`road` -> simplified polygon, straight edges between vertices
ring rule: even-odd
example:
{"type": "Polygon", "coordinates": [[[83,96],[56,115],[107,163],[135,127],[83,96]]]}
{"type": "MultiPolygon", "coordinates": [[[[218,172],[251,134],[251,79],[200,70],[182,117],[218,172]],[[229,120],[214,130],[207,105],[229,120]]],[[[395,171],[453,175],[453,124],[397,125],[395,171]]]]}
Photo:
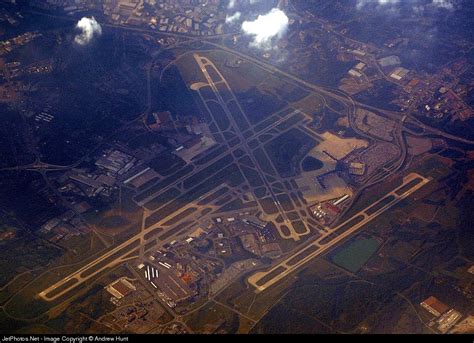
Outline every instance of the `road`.
{"type": "Polygon", "coordinates": [[[453,135],[437,129],[422,123],[416,118],[412,114],[408,113],[390,111],[378,108],[362,103],[356,101],[348,94],[338,89],[322,86],[318,86],[314,84],[286,72],[266,62],[247,55],[241,52],[211,41],[206,41],[206,44],[211,45],[215,47],[239,57],[246,61],[251,62],[272,73],[282,75],[287,79],[306,89],[328,96],[347,104],[348,102],[357,106],[358,107],[377,112],[384,115],[393,120],[399,121],[406,115],[417,124],[416,125],[422,128],[427,132],[448,139],[468,144],[474,145],[474,141],[453,135]]]}
{"type": "MultiPolygon", "coordinates": [[[[122,249],[136,242],[143,244],[145,241],[144,236],[167,218],[162,218],[157,224],[151,227],[144,229],[138,234],[127,241],[119,245],[99,258],[91,262],[77,271],[38,294],[44,299],[50,301],[56,299],[99,273],[105,269],[127,260],[126,256],[137,249],[137,247],[125,252],[94,272],[86,273],[97,265],[122,249]],[[73,279],[75,283],[59,292],[53,291],[65,285],[73,279]],[[53,296],[48,294],[53,292],[53,296]]],[[[279,74],[285,77],[289,81],[319,94],[326,95],[349,105],[352,109],[358,107],[374,110],[400,122],[401,114],[380,109],[356,102],[349,96],[340,90],[317,86],[291,74],[285,72],[267,63],[216,43],[207,40],[206,43],[228,52],[257,65],[270,72],[279,74]]],[[[235,130],[240,139],[243,146],[262,177],[279,212],[283,214],[285,222],[290,223],[277,198],[268,182],[264,176],[247,143],[249,139],[244,137],[233,117],[226,110],[232,125],[237,129],[235,130]]],[[[418,125],[427,131],[446,138],[452,139],[466,143],[474,144],[474,142],[448,134],[432,128],[420,123],[415,119],[413,119],[418,125]]],[[[213,90],[216,91],[216,87],[212,79],[207,72],[207,66],[212,66],[217,70],[213,64],[208,60],[202,63],[203,59],[199,56],[196,60],[201,62],[201,69],[206,77],[213,90]]],[[[128,28],[112,25],[108,26],[120,29],[124,29],[146,33],[163,35],[163,33],[151,32],[147,30],[128,28]]],[[[72,166],[58,166],[34,165],[33,168],[60,168],[64,167],[71,168],[72,166]]],[[[285,270],[281,277],[291,272],[294,268],[292,267],[285,270]]],[[[225,103],[217,90],[218,101],[224,104],[225,103]]],[[[364,219],[364,223],[372,220],[373,216],[364,219]]],[[[335,240],[334,244],[338,242],[340,238],[335,240]]],[[[323,249],[321,249],[316,256],[320,254],[323,249]]],[[[258,286],[259,291],[263,286],[258,286]]],[[[197,37],[194,41],[200,41],[197,37]]],[[[293,228],[290,224],[287,228],[293,228]]],[[[267,287],[265,282],[264,290],[267,287]]],[[[299,234],[293,237],[297,238],[299,234]]],[[[141,116],[135,120],[142,118],[141,116]]],[[[328,249],[324,246],[324,250],[328,249]]]]}
{"type": "MultiPolygon", "coordinates": [[[[158,210],[150,211],[145,208],[141,230],[138,234],[110,250],[100,257],[86,264],[86,265],[39,293],[39,296],[46,301],[52,301],[62,296],[103,271],[125,261],[136,257],[130,257],[130,254],[135,253],[143,257],[145,252],[142,247],[154,236],[148,237],[147,235],[170,219],[176,215],[176,213],[172,213],[162,218],[151,226],[146,227],[145,218],[158,210]]],[[[247,142],[255,136],[256,137],[270,130],[288,118],[284,116],[256,134],[255,133],[249,138],[245,138],[241,132],[228,109],[227,114],[232,122],[235,132],[239,134],[240,143],[233,147],[231,151],[235,150],[242,146],[252,156],[255,166],[260,166],[253,156],[247,142]]],[[[153,193],[138,205],[142,206],[146,205],[147,201],[181,182],[184,176],[161,190],[157,193],[153,193]]],[[[192,173],[185,176],[187,178],[198,173],[222,157],[222,154],[196,169],[192,173]]],[[[192,203],[184,204],[180,209],[181,214],[187,210],[187,209],[197,205],[192,203]]],[[[162,246],[177,238],[173,235],[160,243],[162,246]]],[[[217,70],[208,59],[206,62],[207,66],[212,65],[217,70]]],[[[217,91],[221,103],[225,103],[217,91]]],[[[204,65],[201,67],[208,73],[204,65]]],[[[213,80],[208,76],[211,84],[213,80]]],[[[235,97],[232,92],[234,101],[236,101],[235,97]]],[[[278,201],[275,196],[274,201],[278,201]]],[[[270,187],[267,182],[267,187],[270,187]]]]}
{"type": "MultiPolygon", "coordinates": [[[[48,301],[55,300],[106,269],[114,266],[125,261],[132,252],[140,248],[140,256],[143,257],[145,252],[143,246],[148,241],[144,237],[175,214],[173,213],[163,218],[150,227],[146,228],[144,218],[151,213],[145,212],[141,232],[123,243],[112,249],[97,259],[87,264],[74,273],[66,277],[40,293],[39,296],[48,301]]],[[[226,103],[220,94],[214,81],[207,70],[208,67],[212,67],[219,77],[221,82],[225,85],[232,96],[232,100],[238,104],[238,102],[229,86],[222,75],[211,61],[196,54],[195,57],[210,86],[212,87],[219,102],[224,109],[232,125],[240,140],[239,144],[232,148],[243,147],[245,149],[259,173],[266,186],[271,193],[272,198],[279,211],[280,214],[285,216],[285,222],[289,225],[289,221],[276,196],[273,192],[270,185],[267,181],[247,142],[254,136],[258,136],[270,128],[268,128],[257,135],[255,133],[250,137],[245,138],[243,134],[229,110],[226,103]]],[[[205,168],[211,165],[220,157],[217,157],[200,168],[196,168],[191,175],[194,175],[205,168]]],[[[150,194],[149,198],[139,205],[144,205],[150,199],[159,194],[150,194]]],[[[175,185],[183,180],[179,179],[165,189],[175,185]]],[[[290,231],[290,236],[299,239],[299,235],[306,234],[306,232],[292,236],[290,231]]],[[[279,120],[269,127],[275,127],[282,120],[279,120]]],[[[185,210],[190,207],[190,203],[181,208],[185,210]]],[[[175,237],[173,236],[166,241],[170,241],[175,237]]],[[[287,228],[293,228],[290,224],[287,228]]],[[[160,193],[165,190],[161,189],[160,193]]]]}
{"type": "MultiPolygon", "coordinates": [[[[359,107],[379,112],[389,117],[394,120],[400,120],[405,114],[420,127],[426,131],[438,136],[467,144],[474,145],[474,141],[463,138],[437,129],[422,123],[410,113],[404,113],[389,111],[378,108],[358,102],[355,102],[349,94],[338,89],[316,85],[284,71],[266,62],[250,56],[221,44],[213,42],[212,40],[232,36],[239,36],[239,32],[232,32],[224,34],[199,37],[183,34],[167,32],[163,32],[144,28],[119,25],[107,23],[101,23],[102,26],[114,29],[147,34],[154,36],[168,36],[183,39],[187,39],[190,43],[195,42],[203,42],[224,51],[228,52],[245,60],[256,64],[268,71],[279,74],[303,87],[307,89],[316,91],[339,100],[345,103],[349,101],[353,102],[359,107]]],[[[54,15],[38,11],[30,10],[30,13],[62,20],[77,21],[77,18],[65,16],[54,15]]],[[[319,20],[322,26],[331,33],[342,37],[345,39],[361,44],[368,45],[367,43],[354,40],[349,38],[330,28],[323,22],[319,20]]],[[[315,17],[311,14],[314,19],[315,17]]]]}
{"type": "Polygon", "coordinates": [[[396,188],[369,206],[341,224],[331,229],[324,235],[313,240],[303,248],[272,267],[269,271],[257,272],[248,278],[248,283],[256,288],[256,292],[261,292],[278,282],[304,265],[316,257],[325,253],[334,246],[351,235],[356,232],[383,213],[428,183],[431,180],[415,173],[411,173],[403,179],[402,185],[396,188]],[[407,190],[402,189],[416,180],[420,180],[407,190]],[[384,205],[380,208],[375,207],[381,204],[384,205]],[[336,234],[339,229],[343,233],[336,234]],[[388,199],[388,204],[383,203],[388,199]],[[403,190],[403,193],[399,193],[403,190]]]}

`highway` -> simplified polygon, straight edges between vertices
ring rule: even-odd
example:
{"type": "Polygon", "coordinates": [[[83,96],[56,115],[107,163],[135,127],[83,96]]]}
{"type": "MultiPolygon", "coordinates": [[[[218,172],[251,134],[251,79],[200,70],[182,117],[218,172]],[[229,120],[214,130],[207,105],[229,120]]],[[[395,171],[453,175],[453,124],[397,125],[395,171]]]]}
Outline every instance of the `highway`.
{"type": "MultiPolygon", "coordinates": [[[[265,290],[301,268],[313,259],[326,253],[347,238],[360,230],[367,224],[428,183],[431,180],[417,174],[409,174],[401,185],[349,219],[332,228],[324,228],[327,232],[298,248],[296,252],[277,264],[267,271],[257,272],[248,278],[248,283],[254,287],[257,293],[265,290]],[[417,178],[421,180],[402,193],[396,193],[417,178]],[[379,208],[372,210],[378,204],[384,204],[379,208]]],[[[474,144],[474,142],[436,129],[422,123],[410,113],[400,113],[381,109],[357,102],[348,94],[337,89],[315,85],[280,69],[266,62],[209,40],[226,36],[211,37],[188,37],[183,35],[109,24],[103,25],[110,28],[160,36],[169,36],[188,40],[182,44],[202,42],[218,49],[232,54],[258,66],[271,73],[281,75],[286,81],[316,94],[330,97],[343,103],[347,106],[350,125],[355,131],[363,136],[368,136],[357,128],[353,120],[357,107],[377,112],[397,122],[396,142],[400,149],[400,155],[396,160],[392,161],[382,170],[369,178],[363,189],[383,180],[387,175],[395,173],[403,166],[407,155],[407,149],[403,134],[407,129],[403,125],[403,115],[409,117],[417,126],[434,135],[468,144],[474,144]]],[[[142,224],[141,232],[110,250],[39,293],[39,297],[46,301],[55,301],[101,273],[119,264],[136,259],[138,255],[143,259],[145,252],[145,245],[158,236],[155,231],[171,218],[197,204],[189,203],[183,205],[180,210],[160,219],[151,226],[146,227],[146,218],[153,213],[145,209],[142,224]]],[[[226,154],[243,147],[251,160],[290,232],[289,235],[278,228],[282,238],[298,240],[302,236],[310,233],[307,224],[304,233],[295,231],[266,176],[248,144],[252,139],[273,128],[286,119],[286,117],[281,118],[259,133],[245,136],[228,107],[229,100],[225,101],[219,91],[217,84],[225,86],[241,112],[245,114],[227,82],[211,60],[198,54],[193,55],[208,83],[203,85],[211,87],[240,141],[237,145],[227,149],[226,154]],[[221,80],[213,80],[207,68],[212,68],[221,80]]],[[[0,170],[27,170],[44,172],[65,170],[78,166],[89,154],[72,164],[65,166],[44,163],[39,160],[28,165],[5,168],[0,170]]],[[[147,201],[182,182],[185,178],[195,175],[221,158],[221,154],[202,166],[197,166],[193,172],[177,180],[157,193],[152,194],[140,205],[144,205],[147,201]]],[[[144,113],[129,123],[144,119],[151,109],[150,67],[147,71],[147,108],[144,113]]],[[[172,235],[156,244],[164,245],[182,235],[181,229],[176,235],[172,235]]],[[[210,195],[211,191],[204,195],[210,195]]],[[[100,147],[96,147],[93,152],[100,147]]]]}
{"type": "Polygon", "coordinates": [[[217,43],[206,41],[205,43],[213,46],[227,52],[239,57],[246,61],[251,62],[272,73],[281,75],[306,89],[331,97],[344,103],[348,102],[364,109],[375,111],[384,115],[393,120],[400,121],[404,115],[408,116],[411,120],[416,121],[416,125],[422,128],[426,131],[438,136],[467,144],[474,145],[474,141],[453,135],[437,129],[422,123],[410,113],[398,112],[390,111],[378,108],[352,100],[354,99],[348,94],[338,89],[322,86],[318,86],[314,84],[286,72],[268,63],[217,43]]]}
{"type": "Polygon", "coordinates": [[[266,271],[256,273],[249,277],[247,282],[255,288],[257,293],[265,290],[300,268],[313,259],[327,252],[334,246],[349,236],[356,232],[383,213],[428,183],[431,180],[415,173],[411,173],[403,179],[403,183],[374,203],[359,212],[349,219],[333,228],[328,230],[327,234],[313,240],[295,253],[285,259],[266,271]]]}
{"type": "MultiPolygon", "coordinates": [[[[173,214],[165,218],[161,218],[159,222],[148,228],[143,227],[141,232],[125,242],[112,249],[97,259],[87,264],[74,273],[68,276],[38,294],[45,300],[50,301],[54,300],[65,294],[84,282],[95,276],[104,270],[123,262],[129,258],[131,252],[133,252],[146,242],[145,236],[158,226],[165,222],[165,220],[173,214]]],[[[250,139],[244,137],[228,108],[226,103],[222,98],[214,82],[207,71],[207,67],[211,66],[220,76],[223,83],[227,86],[228,90],[232,91],[225,80],[211,61],[198,55],[194,55],[200,67],[219,100],[240,139],[238,146],[243,146],[249,155],[271,194],[272,198],[280,213],[284,215],[285,221],[288,225],[289,221],[276,196],[273,192],[250,149],[247,143],[250,139]]],[[[340,96],[346,101],[350,100],[351,109],[354,110],[356,106],[352,99],[340,96]]],[[[299,236],[308,232],[300,233],[291,232],[290,236],[297,240],[299,236]]],[[[283,277],[295,267],[285,269],[279,278],[283,277]]],[[[259,287],[258,289],[266,288],[268,283],[259,287]]],[[[191,175],[195,174],[202,168],[198,168],[191,175]]],[[[366,219],[366,221],[372,220],[372,216],[366,219]]],[[[182,208],[185,209],[190,205],[188,204],[182,208]]],[[[338,242],[340,238],[335,240],[334,244],[338,242]]],[[[235,95],[231,93],[236,102],[235,95]]],[[[291,229],[293,225],[286,226],[291,229]]],[[[275,282],[272,279],[269,283],[275,282]]],[[[284,238],[290,238],[283,235],[284,238]]],[[[175,184],[180,181],[176,181],[175,184]]],[[[318,251],[318,254],[322,252],[318,251]]],[[[209,165],[213,162],[212,160],[209,165]]]]}
{"type": "MultiPolygon", "coordinates": [[[[60,297],[96,275],[107,269],[134,257],[130,257],[130,254],[135,252],[147,242],[146,236],[173,215],[174,213],[160,219],[157,223],[147,228],[145,226],[145,220],[142,221],[142,228],[141,232],[78,270],[39,293],[39,296],[45,300],[52,301],[60,297]]],[[[281,118],[258,134],[253,133],[251,137],[246,139],[234,119],[218,90],[214,81],[209,74],[207,68],[212,67],[222,80],[217,81],[225,84],[227,89],[231,93],[233,101],[238,102],[229,86],[222,75],[210,60],[198,55],[194,56],[208,82],[208,85],[212,87],[216,96],[240,139],[239,144],[231,149],[231,152],[239,147],[244,147],[259,173],[267,188],[271,193],[274,202],[278,209],[280,214],[284,216],[288,228],[293,229],[289,221],[276,196],[273,192],[270,185],[266,179],[247,142],[253,137],[264,133],[282,122],[286,117],[281,118]]],[[[210,161],[203,166],[196,168],[191,175],[194,175],[211,165],[222,156],[219,156],[210,161]]],[[[286,237],[284,233],[280,232],[283,238],[291,238],[298,240],[300,235],[308,234],[307,232],[297,233],[293,231],[286,237]]],[[[167,190],[183,180],[181,178],[158,192],[161,193],[167,190]]],[[[185,211],[192,204],[187,204],[181,208],[185,211]]],[[[148,200],[158,195],[155,193],[150,195],[147,199],[148,200]]],[[[144,251],[142,247],[139,254],[143,257],[144,251]]],[[[171,236],[167,241],[171,241],[175,236],[171,236]]],[[[150,213],[145,210],[145,216],[150,213]]],[[[144,205],[145,201],[139,205],[144,205]]]]}
{"type": "MultiPolygon", "coordinates": [[[[356,101],[347,93],[335,88],[320,86],[311,83],[301,78],[288,73],[266,62],[235,50],[227,47],[221,44],[212,42],[211,39],[220,38],[237,34],[231,33],[221,35],[201,37],[190,36],[182,34],[166,32],[157,32],[153,30],[105,23],[101,25],[110,28],[154,35],[168,36],[177,38],[186,39],[185,43],[202,42],[237,56],[249,62],[256,64],[262,68],[272,73],[280,74],[293,83],[299,86],[333,98],[346,104],[351,108],[348,112],[354,111],[358,107],[377,112],[395,121],[399,122],[405,116],[411,119],[417,126],[430,133],[444,138],[460,142],[467,144],[474,145],[474,141],[453,135],[437,129],[423,123],[410,113],[395,112],[381,109],[365,104],[356,101]]],[[[82,160],[82,159],[71,165],[65,166],[52,165],[38,161],[29,165],[3,168],[0,171],[15,170],[46,170],[53,171],[66,170],[77,166],[82,160]]],[[[74,21],[76,18],[49,14],[37,11],[31,11],[31,13],[70,21],[74,21]]],[[[348,113],[348,117],[351,123],[351,127],[358,133],[365,137],[366,135],[356,128],[351,121],[351,116],[355,114],[348,113]]],[[[331,33],[341,35],[337,32],[330,29],[331,33]]],[[[403,156],[405,147],[399,146],[402,151],[403,156]]],[[[400,142],[404,140],[398,137],[396,141],[400,142]]],[[[404,159],[399,159],[403,162],[398,165],[403,165],[404,159]]],[[[402,130],[407,131],[403,126],[402,130]]],[[[314,19],[318,19],[311,14],[314,19]]],[[[369,184],[374,184],[377,182],[372,182],[369,184]]],[[[345,39],[349,38],[341,36],[345,39]]]]}
{"type": "MultiPolygon", "coordinates": [[[[279,74],[301,86],[305,87],[306,89],[316,91],[344,102],[348,101],[352,102],[361,108],[379,112],[389,117],[394,120],[399,120],[406,114],[411,120],[415,121],[418,126],[431,133],[448,139],[468,144],[474,145],[474,141],[453,135],[437,129],[422,123],[410,113],[405,113],[389,111],[378,108],[358,102],[355,102],[350,95],[338,89],[316,85],[284,71],[266,62],[220,44],[210,41],[213,39],[231,36],[239,36],[239,32],[232,32],[219,35],[200,37],[177,33],[156,31],[156,30],[105,23],[101,23],[102,26],[114,29],[146,34],[154,36],[168,36],[188,40],[189,43],[200,42],[210,45],[258,65],[269,72],[279,74]]],[[[77,18],[65,16],[54,15],[39,11],[30,10],[30,13],[68,21],[77,21],[77,18]]],[[[331,28],[328,29],[332,34],[336,34],[346,39],[351,40],[351,39],[335,31],[331,28]]],[[[354,40],[355,43],[368,45],[367,43],[354,40]]],[[[327,29],[325,23],[320,23],[327,29]]],[[[314,19],[315,17],[311,14],[314,19]]]]}
{"type": "MultiPolygon", "coordinates": [[[[135,248],[130,250],[108,263],[97,271],[82,275],[82,273],[91,269],[95,266],[119,251],[123,248],[135,242],[145,242],[144,235],[152,231],[155,226],[143,230],[140,234],[121,244],[62,280],[56,283],[38,294],[44,299],[50,301],[55,299],[66,293],[85,281],[96,275],[105,269],[116,264],[124,261],[126,255],[137,249],[135,248]],[[71,280],[71,286],[55,294],[54,290],[67,285],[71,280]]],[[[235,55],[245,60],[256,64],[269,72],[280,74],[297,85],[323,95],[327,95],[348,105],[352,111],[357,107],[365,108],[370,110],[374,110],[398,121],[401,119],[401,113],[386,111],[356,102],[349,96],[339,90],[326,87],[317,86],[281,70],[267,63],[246,55],[234,50],[213,42],[207,41],[205,42],[210,45],[235,55]]],[[[229,119],[237,130],[235,130],[241,140],[239,146],[243,145],[248,153],[271,194],[271,196],[280,213],[284,215],[285,222],[289,223],[285,213],[258,165],[246,142],[250,139],[245,139],[227,108],[223,106],[227,111],[229,119]]],[[[450,139],[470,144],[474,144],[474,142],[436,130],[419,122],[416,118],[409,117],[428,132],[450,139]]],[[[214,82],[207,72],[207,66],[211,66],[220,74],[213,64],[208,59],[204,64],[201,56],[195,60],[201,63],[201,69],[219,98],[219,102],[223,102],[222,98],[216,88],[214,82]]],[[[31,165],[14,168],[11,169],[29,168],[36,169],[68,169],[79,163],[69,166],[57,166],[40,163],[35,163],[31,165]]],[[[262,286],[256,286],[258,290],[264,289],[277,280],[294,270],[295,266],[289,267],[285,265],[285,272],[267,282],[262,286]]],[[[315,253],[311,254],[302,261],[306,261],[312,258],[314,254],[317,256],[330,247],[324,246],[315,253]]],[[[374,218],[373,215],[364,219],[364,224],[374,218]]],[[[406,148],[402,150],[402,156],[406,155],[406,148]]],[[[337,243],[341,238],[337,238],[331,245],[337,243]]],[[[261,279],[253,277],[249,282],[261,279]]],[[[295,240],[299,239],[299,234],[295,234],[295,240]]],[[[380,179],[376,178],[370,181],[380,181],[380,179]]],[[[286,225],[291,230],[292,226],[286,225]]],[[[149,31],[147,30],[135,30],[138,31],[149,31]]],[[[167,219],[163,218],[160,223],[167,219]]],[[[228,86],[223,77],[222,78],[227,86],[228,86]]],[[[403,163],[396,165],[400,167],[403,163]]],[[[399,159],[403,162],[404,158],[399,159]]],[[[116,27],[123,29],[123,27],[116,27]]]]}

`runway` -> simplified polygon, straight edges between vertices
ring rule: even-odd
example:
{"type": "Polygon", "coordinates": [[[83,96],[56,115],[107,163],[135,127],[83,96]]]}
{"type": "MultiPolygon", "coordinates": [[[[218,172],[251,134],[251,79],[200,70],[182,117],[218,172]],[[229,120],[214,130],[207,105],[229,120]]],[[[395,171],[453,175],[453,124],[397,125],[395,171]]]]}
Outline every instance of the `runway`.
{"type": "Polygon", "coordinates": [[[321,255],[329,250],[338,243],[354,233],[386,211],[428,183],[431,180],[415,173],[412,173],[405,177],[402,184],[369,206],[341,224],[331,229],[321,237],[319,237],[303,247],[296,253],[276,265],[267,271],[257,272],[248,278],[248,283],[256,288],[256,293],[261,292],[278,282],[291,273],[295,271],[314,258],[321,255]]]}

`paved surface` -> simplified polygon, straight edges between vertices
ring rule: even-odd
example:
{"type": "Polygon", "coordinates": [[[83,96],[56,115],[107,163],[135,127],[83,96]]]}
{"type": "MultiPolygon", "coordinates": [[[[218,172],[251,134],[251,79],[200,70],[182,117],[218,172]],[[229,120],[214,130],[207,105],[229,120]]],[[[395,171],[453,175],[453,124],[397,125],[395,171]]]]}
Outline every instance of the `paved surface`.
{"type": "Polygon", "coordinates": [[[326,252],[332,247],[350,235],[354,233],[371,221],[407,197],[430,181],[430,180],[416,173],[412,173],[405,177],[401,186],[388,193],[383,197],[338,226],[328,230],[327,234],[313,241],[297,252],[276,265],[267,271],[262,272],[258,272],[248,278],[248,282],[255,287],[257,292],[261,292],[268,288],[316,257],[326,252]],[[412,181],[417,179],[421,180],[400,195],[399,192],[402,188],[412,181]],[[375,211],[370,211],[371,207],[376,205],[385,199],[390,200],[388,203],[375,211]],[[344,228],[354,220],[355,224],[340,234],[336,234],[338,229],[344,228]],[[333,239],[329,238],[333,235],[333,239]]]}

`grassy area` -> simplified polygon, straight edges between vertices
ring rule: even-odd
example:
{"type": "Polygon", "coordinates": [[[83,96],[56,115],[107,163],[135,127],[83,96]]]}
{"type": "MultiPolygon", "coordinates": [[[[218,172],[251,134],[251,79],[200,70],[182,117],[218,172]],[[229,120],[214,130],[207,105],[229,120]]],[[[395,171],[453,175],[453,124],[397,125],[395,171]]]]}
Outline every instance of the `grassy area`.
{"type": "Polygon", "coordinates": [[[62,252],[59,248],[53,246],[46,243],[42,240],[35,237],[31,236],[26,232],[20,232],[17,237],[1,245],[2,253],[2,258],[0,261],[0,286],[6,283],[19,273],[25,271],[45,266],[53,260],[61,256],[62,252]]]}
{"type": "Polygon", "coordinates": [[[123,226],[129,223],[127,219],[118,215],[113,215],[103,219],[105,220],[103,220],[101,223],[104,228],[109,229],[114,228],[119,226],[123,226]]]}
{"type": "Polygon", "coordinates": [[[169,152],[165,152],[150,161],[148,161],[148,165],[153,169],[160,174],[164,176],[168,176],[174,171],[184,166],[185,162],[181,158],[176,155],[169,152]]]}
{"type": "MultiPolygon", "coordinates": [[[[56,266],[74,264],[78,263],[82,261],[86,258],[92,258],[96,254],[102,251],[105,247],[101,240],[97,236],[97,235],[92,232],[82,236],[75,236],[61,242],[66,251],[60,258],[55,261],[54,265],[56,266]]],[[[77,266],[74,268],[78,268],[77,266]]]]}
{"type": "Polygon", "coordinates": [[[212,332],[219,327],[224,327],[231,331],[238,331],[238,316],[232,311],[212,301],[211,301],[199,310],[184,318],[186,323],[193,331],[203,333],[208,332],[212,332]]]}
{"type": "Polygon", "coordinates": [[[294,283],[295,279],[292,277],[285,278],[273,286],[261,293],[257,294],[252,286],[248,286],[244,281],[249,275],[247,275],[228,286],[216,299],[221,302],[226,304],[245,314],[255,320],[259,320],[281,297],[288,288],[294,283]]]}
{"type": "Polygon", "coordinates": [[[348,219],[360,211],[366,208],[370,205],[376,201],[381,199],[385,194],[391,191],[402,184],[402,178],[398,177],[392,177],[379,184],[364,191],[354,204],[353,204],[348,212],[344,216],[340,221],[348,219]]]}
{"type": "Polygon", "coordinates": [[[283,133],[265,145],[266,152],[279,174],[283,177],[293,176],[296,172],[301,160],[311,148],[315,146],[317,142],[312,138],[303,132],[295,128],[283,133]]]}
{"type": "Polygon", "coordinates": [[[134,192],[123,187],[119,193],[119,196],[114,203],[99,211],[90,211],[85,214],[85,218],[89,224],[101,233],[108,236],[113,236],[118,241],[137,233],[139,228],[140,228],[143,210],[134,203],[133,198],[134,192]]]}
{"type": "Polygon", "coordinates": [[[110,295],[105,291],[104,286],[117,279],[122,276],[133,277],[129,270],[123,264],[106,272],[97,280],[90,282],[88,281],[82,292],[75,292],[73,296],[68,298],[65,302],[58,305],[55,310],[50,312],[52,318],[45,324],[56,330],[63,332],[79,333],[84,332],[109,332],[111,330],[92,320],[97,320],[103,315],[115,309],[115,305],[110,302],[110,295]]]}
{"type": "Polygon", "coordinates": [[[35,287],[27,287],[12,298],[5,307],[5,311],[10,315],[14,317],[25,319],[33,319],[41,317],[48,310],[53,306],[53,303],[47,303],[37,298],[37,290],[46,288],[50,284],[42,282],[44,287],[38,287],[36,290],[35,287]]]}
{"type": "Polygon", "coordinates": [[[335,264],[344,268],[354,273],[358,271],[369,259],[373,253],[375,253],[379,246],[379,242],[373,238],[362,238],[351,242],[344,247],[338,252],[331,257],[331,259],[335,264]]]}
{"type": "MultiPolygon", "coordinates": [[[[434,155],[426,159],[420,160],[406,172],[402,175],[407,175],[412,172],[416,172],[425,177],[432,177],[433,180],[396,205],[389,211],[385,212],[383,216],[379,216],[374,223],[388,223],[394,219],[399,219],[411,214],[418,210],[421,202],[428,201],[435,196],[434,202],[439,194],[435,191],[444,185],[437,181],[449,173],[449,169],[434,155]]],[[[390,178],[386,181],[377,185],[366,191],[362,195],[351,209],[345,216],[346,219],[379,199],[385,194],[402,184],[402,177],[398,176],[390,178]]],[[[456,211],[445,217],[453,219],[455,217],[456,211]]],[[[440,216],[446,208],[444,205],[439,212],[440,216]]]]}
{"type": "Polygon", "coordinates": [[[263,149],[259,148],[254,151],[254,155],[263,171],[271,175],[275,176],[275,172],[271,163],[262,150],[263,149]]]}
{"type": "Polygon", "coordinates": [[[10,318],[5,314],[3,310],[0,310],[0,333],[6,334],[10,334],[21,328],[25,325],[26,325],[26,322],[20,321],[15,320],[10,318]]]}
{"type": "Polygon", "coordinates": [[[27,326],[20,329],[15,332],[15,334],[36,334],[34,335],[43,334],[59,334],[61,330],[55,330],[45,325],[39,324],[33,324],[28,326],[27,326]]]}
{"type": "Polygon", "coordinates": [[[0,291],[0,304],[2,303],[9,297],[13,294],[18,291],[29,282],[33,279],[34,275],[30,272],[23,274],[15,279],[13,282],[9,283],[7,287],[2,291],[0,291]]]}
{"type": "MultiPolygon", "coordinates": [[[[43,301],[38,297],[38,293],[50,286],[55,282],[58,281],[65,276],[77,270],[82,264],[76,265],[69,265],[53,270],[51,268],[45,273],[31,282],[19,292],[12,297],[5,306],[5,311],[9,314],[16,317],[28,319],[39,317],[52,308],[67,300],[69,301],[76,296],[78,296],[86,289],[87,283],[81,285],[74,289],[74,292],[68,293],[54,301],[48,302],[43,301]]],[[[83,262],[84,264],[96,257],[89,255],[90,258],[83,262]]]]}

